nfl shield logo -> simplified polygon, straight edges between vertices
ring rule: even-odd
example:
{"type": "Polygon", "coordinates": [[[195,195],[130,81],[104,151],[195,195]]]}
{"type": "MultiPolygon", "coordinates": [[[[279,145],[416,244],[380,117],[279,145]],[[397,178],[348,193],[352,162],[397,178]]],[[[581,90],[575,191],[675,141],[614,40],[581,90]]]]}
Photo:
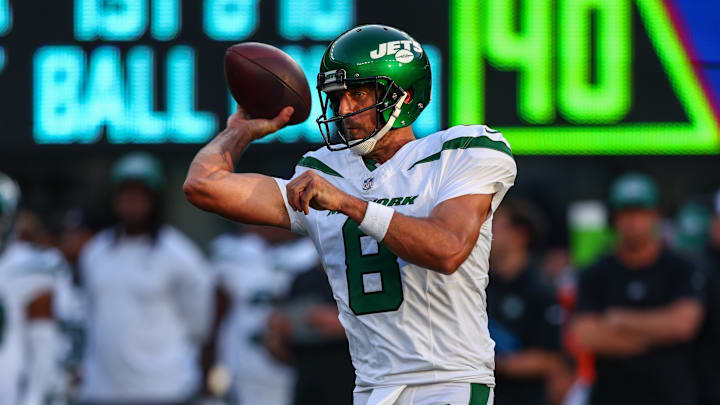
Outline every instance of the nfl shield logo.
{"type": "Polygon", "coordinates": [[[375,178],[372,177],[365,179],[363,183],[362,188],[365,191],[367,191],[371,189],[373,185],[374,179],[375,178]]]}

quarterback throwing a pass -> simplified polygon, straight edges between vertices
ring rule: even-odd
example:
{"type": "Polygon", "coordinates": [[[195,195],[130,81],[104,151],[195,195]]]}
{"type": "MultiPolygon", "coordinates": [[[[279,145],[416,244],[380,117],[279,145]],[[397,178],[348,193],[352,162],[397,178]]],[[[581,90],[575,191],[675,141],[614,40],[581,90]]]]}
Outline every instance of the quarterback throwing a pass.
{"type": "Polygon", "coordinates": [[[317,82],[323,113],[317,120],[328,147],[309,152],[298,163],[291,181],[251,173],[234,174],[234,166],[247,144],[285,126],[293,111],[289,106],[272,120],[252,119],[240,109],[228,119],[228,127],[198,153],[191,165],[183,190],[194,205],[241,222],[277,226],[311,237],[320,255],[340,311],[339,317],[347,335],[356,375],[354,405],[492,404],[494,344],[489,335],[485,307],[492,214],[515,181],[516,167],[509,144],[498,132],[481,125],[457,126],[416,140],[411,125],[430,101],[431,66],[420,44],[403,31],[380,25],[366,25],[353,28],[332,41],[323,57],[317,82]]]}

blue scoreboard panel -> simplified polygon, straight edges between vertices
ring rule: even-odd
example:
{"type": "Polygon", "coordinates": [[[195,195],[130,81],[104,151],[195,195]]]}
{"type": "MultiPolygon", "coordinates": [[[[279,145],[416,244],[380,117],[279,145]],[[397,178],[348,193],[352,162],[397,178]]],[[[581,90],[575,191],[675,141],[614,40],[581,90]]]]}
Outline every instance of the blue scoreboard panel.
{"type": "MultiPolygon", "coordinates": [[[[203,143],[216,134],[236,105],[225,88],[222,57],[226,48],[239,41],[259,41],[276,45],[293,57],[305,71],[313,93],[320,59],[329,41],[358,23],[358,4],[351,0],[280,0],[272,1],[246,0],[212,0],[192,1],[166,0],[62,0],[47,2],[0,0],[0,83],[3,89],[1,116],[4,126],[12,128],[9,145],[33,145],[203,143]]],[[[435,100],[416,123],[416,132],[428,134],[440,129],[441,124],[444,65],[441,49],[447,37],[423,30],[426,35],[419,34],[433,67],[435,100]]],[[[313,99],[312,118],[301,124],[284,129],[262,142],[322,142],[314,117],[319,115],[317,99],[313,99]]],[[[440,24],[437,31],[446,31],[446,24],[440,24]]],[[[445,6],[437,7],[447,13],[445,6]]]]}

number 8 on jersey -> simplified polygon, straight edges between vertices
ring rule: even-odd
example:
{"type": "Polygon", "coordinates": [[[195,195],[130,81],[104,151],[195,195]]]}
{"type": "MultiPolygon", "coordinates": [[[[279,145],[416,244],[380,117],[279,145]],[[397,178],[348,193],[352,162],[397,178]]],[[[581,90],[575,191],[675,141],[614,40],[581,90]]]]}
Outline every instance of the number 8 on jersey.
{"type": "Polygon", "coordinates": [[[349,306],[356,315],[361,315],[398,310],[403,301],[402,282],[397,257],[386,247],[361,231],[355,221],[348,218],[342,228],[345,250],[347,279],[349,294],[349,306]]]}

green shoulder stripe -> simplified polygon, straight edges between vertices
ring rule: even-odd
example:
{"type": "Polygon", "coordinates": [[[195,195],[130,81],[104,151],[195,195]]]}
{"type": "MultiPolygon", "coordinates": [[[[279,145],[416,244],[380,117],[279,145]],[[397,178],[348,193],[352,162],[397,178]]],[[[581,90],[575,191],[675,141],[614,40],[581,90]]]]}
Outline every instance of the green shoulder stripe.
{"type": "Polygon", "coordinates": [[[331,168],[321,161],[313,157],[303,157],[298,161],[297,166],[300,166],[318,170],[327,174],[338,177],[343,177],[342,175],[331,168]]]}
{"type": "Polygon", "coordinates": [[[461,137],[449,140],[444,142],[440,151],[416,162],[411,165],[408,170],[412,169],[416,165],[433,161],[440,159],[442,151],[456,149],[481,148],[487,148],[496,150],[507,154],[512,157],[512,152],[508,146],[502,141],[496,141],[484,136],[477,137],[461,137]]]}

